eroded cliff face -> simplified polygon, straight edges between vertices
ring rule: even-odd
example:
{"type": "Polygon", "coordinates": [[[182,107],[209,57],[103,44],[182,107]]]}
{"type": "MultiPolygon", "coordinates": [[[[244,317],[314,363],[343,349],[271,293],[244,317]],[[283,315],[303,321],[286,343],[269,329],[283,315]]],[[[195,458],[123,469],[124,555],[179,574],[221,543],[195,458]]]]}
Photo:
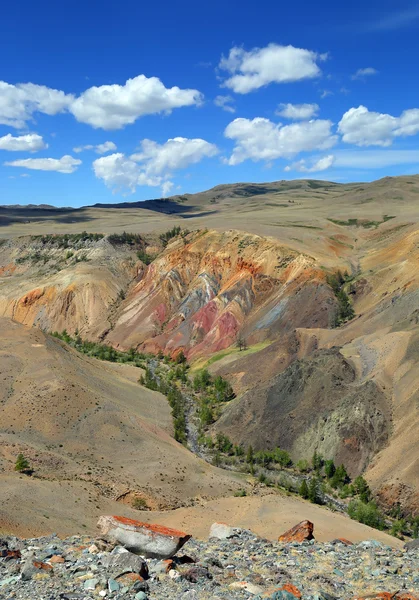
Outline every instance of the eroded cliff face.
{"type": "Polygon", "coordinates": [[[247,344],[253,344],[276,337],[297,327],[328,327],[336,310],[336,301],[320,267],[314,260],[266,238],[231,231],[226,233],[200,232],[175,242],[150,265],[143,278],[131,290],[125,302],[120,306],[113,330],[108,334],[107,339],[111,344],[125,349],[134,346],[148,351],[174,354],[182,349],[190,360],[211,355],[234,344],[240,336],[245,336],[247,344]]]}
{"type": "Polygon", "coordinates": [[[270,339],[299,327],[328,327],[336,311],[336,301],[320,267],[313,259],[281,245],[274,240],[236,232],[197,231],[175,240],[162,252],[148,267],[138,260],[134,249],[124,246],[114,247],[107,238],[87,242],[72,250],[28,238],[6,243],[0,249],[2,269],[0,297],[0,315],[50,331],[66,329],[91,339],[101,339],[121,349],[134,347],[153,352],[161,351],[174,354],[182,349],[190,360],[228,348],[243,334],[248,344],[270,339]]]}

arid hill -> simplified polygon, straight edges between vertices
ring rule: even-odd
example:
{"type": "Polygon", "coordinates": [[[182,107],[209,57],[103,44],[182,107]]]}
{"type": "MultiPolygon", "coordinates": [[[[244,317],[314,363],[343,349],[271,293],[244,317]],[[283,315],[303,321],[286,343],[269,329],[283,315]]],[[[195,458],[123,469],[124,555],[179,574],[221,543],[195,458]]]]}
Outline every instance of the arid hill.
{"type": "Polygon", "coordinates": [[[5,219],[1,232],[5,240],[0,247],[1,274],[0,315],[50,331],[66,329],[91,340],[99,340],[120,349],[135,348],[174,355],[183,350],[196,373],[203,366],[231,381],[237,397],[226,406],[211,431],[227,433],[233,442],[265,449],[279,445],[290,451],[293,459],[310,458],[315,450],[345,463],[352,476],[364,471],[372,487],[389,506],[398,500],[413,511],[419,508],[418,361],[419,311],[419,213],[417,209],[419,176],[410,176],[349,185],[307,180],[266,184],[239,184],[220,186],[199,194],[111,208],[101,206],[58,212],[40,209],[2,209],[5,219]],[[61,247],[51,235],[52,227],[56,234],[77,234],[82,230],[102,234],[61,247]],[[114,243],[106,234],[125,230],[141,235],[135,244],[114,243]],[[182,234],[162,243],[158,234],[181,226],[182,234]],[[345,274],[337,289],[329,278],[339,270],[345,274]],[[348,299],[355,315],[341,316],[348,299]]]}

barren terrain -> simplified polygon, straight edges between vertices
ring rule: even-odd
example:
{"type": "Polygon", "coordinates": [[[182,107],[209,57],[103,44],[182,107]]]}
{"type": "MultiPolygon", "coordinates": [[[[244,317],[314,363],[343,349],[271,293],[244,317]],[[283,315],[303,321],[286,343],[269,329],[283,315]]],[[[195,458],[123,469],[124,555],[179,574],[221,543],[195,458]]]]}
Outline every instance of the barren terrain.
{"type": "MultiPolygon", "coordinates": [[[[2,526],[11,530],[25,526],[17,517],[13,501],[24,485],[31,489],[22,512],[38,534],[63,516],[63,531],[69,534],[82,513],[89,528],[99,511],[115,511],[116,498],[135,493],[146,499],[152,509],[197,506],[177,509],[199,525],[201,499],[227,497],[246,484],[244,477],[209,466],[173,440],[170,411],[165,398],[138,385],[133,368],[103,363],[81,356],[39,331],[67,331],[125,350],[131,348],[174,355],[183,350],[194,370],[205,367],[231,381],[236,394],[210,431],[227,433],[233,442],[265,449],[279,445],[290,452],[293,459],[310,458],[315,450],[345,463],[352,476],[363,472],[375,492],[389,507],[398,500],[412,512],[419,510],[419,429],[418,425],[419,337],[419,175],[348,185],[311,181],[226,185],[198,194],[117,207],[90,207],[78,210],[0,208],[0,254],[1,376],[5,383],[2,402],[0,479],[5,511],[2,526]],[[355,317],[334,327],[340,305],[327,277],[339,269],[349,272],[344,288],[353,307],[355,317]],[[106,236],[64,248],[32,236],[79,233],[84,230],[106,236]],[[107,234],[125,231],[142,234],[141,249],[154,259],[148,266],[138,258],[136,246],[112,244],[107,234]],[[13,462],[18,451],[24,451],[36,465],[39,478],[29,480],[13,473],[13,462]],[[163,246],[157,235],[179,225],[184,233],[163,246]],[[50,497],[56,498],[49,516],[41,516],[50,497]],[[245,350],[236,347],[237,339],[245,340],[245,350]]],[[[172,515],[145,513],[173,525],[172,515]]],[[[260,502],[264,508],[265,498],[235,499],[230,502],[260,502]]]]}

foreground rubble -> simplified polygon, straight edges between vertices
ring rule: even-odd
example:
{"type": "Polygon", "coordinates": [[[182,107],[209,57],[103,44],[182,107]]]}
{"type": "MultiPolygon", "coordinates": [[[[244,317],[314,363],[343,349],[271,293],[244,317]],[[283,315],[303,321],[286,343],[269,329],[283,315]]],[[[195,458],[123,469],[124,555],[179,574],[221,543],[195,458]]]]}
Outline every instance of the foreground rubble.
{"type": "MultiPolygon", "coordinates": [[[[250,531],[232,528],[222,524],[213,524],[207,543],[186,536],[181,545],[178,538],[173,541],[180,547],[173,558],[149,558],[130,551],[105,534],[98,538],[75,536],[63,540],[54,535],[37,539],[23,540],[11,537],[0,538],[0,598],[7,600],[83,600],[110,598],[115,600],[146,599],[190,600],[246,598],[280,600],[324,600],[361,598],[391,600],[419,600],[419,548],[416,543],[408,549],[397,550],[372,540],[354,544],[347,540],[339,539],[326,543],[320,543],[313,539],[295,542],[310,523],[308,538],[312,536],[311,523],[306,521],[280,536],[284,541],[273,543],[258,537],[250,531]]],[[[161,550],[166,535],[168,555],[172,554],[170,539],[183,532],[135,523],[147,540],[148,556],[153,555],[153,543],[161,550]]]]}

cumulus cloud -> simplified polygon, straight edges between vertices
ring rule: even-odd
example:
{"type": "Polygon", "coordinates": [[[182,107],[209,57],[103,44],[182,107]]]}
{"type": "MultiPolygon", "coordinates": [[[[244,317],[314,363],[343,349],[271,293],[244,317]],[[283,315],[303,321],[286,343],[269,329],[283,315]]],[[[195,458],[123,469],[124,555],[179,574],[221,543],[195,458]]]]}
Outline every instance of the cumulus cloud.
{"type": "Polygon", "coordinates": [[[223,109],[224,111],[232,113],[235,113],[236,111],[235,107],[230,105],[235,101],[233,100],[232,96],[226,95],[228,96],[218,95],[214,100],[214,104],[219,107],[223,109]]]}
{"type": "Polygon", "coordinates": [[[265,118],[256,118],[252,120],[238,117],[227,126],[224,133],[227,138],[234,140],[236,144],[230,157],[226,162],[230,165],[236,165],[248,159],[255,161],[268,161],[280,158],[287,158],[304,151],[322,150],[330,148],[336,143],[337,139],[331,132],[332,122],[328,120],[315,120],[296,123],[284,126],[276,124],[265,118]]]}
{"type": "Polygon", "coordinates": [[[220,69],[229,72],[231,76],[224,81],[223,86],[230,88],[236,93],[245,94],[272,83],[287,83],[317,77],[322,73],[316,62],[326,59],[326,54],[320,55],[315,52],[289,45],[283,46],[272,43],[263,48],[257,48],[247,51],[239,47],[233,47],[230,51],[228,57],[223,57],[218,65],[220,69]]]}
{"type": "Polygon", "coordinates": [[[202,101],[202,96],[200,92],[194,89],[182,89],[178,87],[166,88],[162,82],[156,77],[147,78],[144,74],[128,80],[124,85],[115,84],[89,88],[71,103],[70,111],[78,121],[88,124],[95,128],[101,128],[107,130],[121,129],[126,125],[134,123],[141,116],[163,112],[170,113],[173,109],[186,106],[199,105],[202,101]]]}
{"type": "Polygon", "coordinates": [[[184,168],[188,166],[199,162],[206,157],[211,157],[219,152],[216,146],[202,139],[191,139],[180,137],[176,137],[162,144],[146,139],[141,142],[140,148],[140,152],[132,155],[130,158],[143,164],[147,172],[160,175],[166,172],[184,168]]]}
{"type": "Polygon", "coordinates": [[[366,77],[378,74],[378,72],[375,68],[369,67],[365,68],[362,68],[357,70],[351,77],[351,79],[355,80],[359,79],[363,79],[366,77]]]}
{"type": "Polygon", "coordinates": [[[76,153],[80,153],[86,150],[94,150],[98,154],[104,154],[111,151],[116,151],[117,147],[112,141],[107,141],[103,143],[96,145],[90,145],[92,144],[76,147],[72,149],[76,153]]]}
{"type": "Polygon", "coordinates": [[[41,136],[37,134],[32,134],[22,135],[14,137],[10,134],[0,137],[0,150],[15,151],[22,151],[35,152],[44,149],[48,148],[48,144],[46,144],[41,136]]]}
{"type": "Polygon", "coordinates": [[[59,159],[48,158],[24,159],[7,162],[4,163],[5,166],[20,167],[33,170],[50,171],[54,171],[67,174],[73,173],[82,162],[81,160],[75,159],[68,155],[66,155],[59,159]]]}
{"type": "Polygon", "coordinates": [[[199,105],[202,101],[202,94],[196,89],[181,89],[176,86],[167,89],[157,77],[148,78],[143,74],[126,81],[124,85],[114,84],[88,88],[78,97],[62,91],[31,83],[12,85],[0,80],[0,123],[17,128],[24,128],[27,122],[33,118],[35,112],[53,115],[64,112],[71,112],[78,121],[89,124],[93,127],[107,130],[118,129],[133,123],[142,116],[151,114],[170,113],[173,109],[186,106],[199,105]]]}
{"type": "Polygon", "coordinates": [[[338,125],[338,130],[341,135],[344,142],[354,144],[360,146],[370,146],[374,145],[378,146],[387,147],[391,145],[396,137],[400,137],[416,135],[419,131],[419,109],[413,109],[405,110],[398,118],[384,113],[371,112],[365,107],[361,105],[357,108],[351,108],[344,114],[338,125]]]}
{"type": "Polygon", "coordinates": [[[303,159],[297,162],[290,165],[286,166],[284,170],[288,172],[291,171],[297,171],[307,173],[314,173],[323,171],[328,169],[334,164],[335,160],[335,155],[328,155],[321,158],[314,162],[307,164],[307,161],[303,159]]]}
{"type": "Polygon", "coordinates": [[[126,188],[133,194],[137,186],[161,186],[163,195],[167,195],[174,185],[170,180],[174,171],[185,168],[190,165],[197,163],[206,157],[211,157],[218,153],[217,147],[201,139],[190,139],[178,137],[161,144],[151,140],[146,139],[141,142],[140,151],[128,157],[121,153],[117,153],[97,159],[93,162],[93,168],[96,176],[104,181],[106,185],[116,191],[120,191],[126,188]]]}
{"type": "Polygon", "coordinates": [[[70,94],[66,94],[62,91],[31,83],[19,84],[15,85],[0,81],[0,124],[9,126],[20,129],[25,127],[27,121],[31,120],[35,112],[53,115],[60,113],[66,110],[74,100],[74,96],[70,94]]]}
{"type": "Polygon", "coordinates": [[[96,159],[93,163],[93,169],[96,177],[103,180],[107,187],[113,188],[115,192],[121,191],[126,188],[133,194],[137,186],[159,186],[162,182],[161,178],[155,177],[148,177],[135,161],[121,153],[115,153],[110,155],[96,159]]]}
{"type": "Polygon", "coordinates": [[[283,103],[278,106],[276,113],[276,115],[292,120],[305,120],[310,119],[318,114],[319,107],[316,103],[310,104],[306,103],[302,104],[283,103]]]}

